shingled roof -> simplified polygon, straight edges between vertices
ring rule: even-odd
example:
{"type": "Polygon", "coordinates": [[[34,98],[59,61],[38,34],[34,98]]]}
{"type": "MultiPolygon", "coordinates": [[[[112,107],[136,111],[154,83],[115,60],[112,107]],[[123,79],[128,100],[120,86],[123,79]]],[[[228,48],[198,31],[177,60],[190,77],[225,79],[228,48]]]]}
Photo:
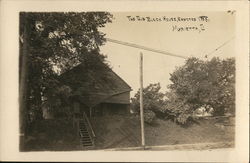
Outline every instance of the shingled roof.
{"type": "Polygon", "coordinates": [[[81,99],[82,102],[86,105],[90,107],[94,106],[108,98],[117,94],[120,94],[126,92],[131,91],[131,87],[110,68],[108,66],[104,65],[102,69],[87,69],[83,64],[79,64],[79,65],[66,72],[61,75],[60,76],[61,81],[66,85],[70,86],[72,88],[74,96],[76,96],[81,99]]]}

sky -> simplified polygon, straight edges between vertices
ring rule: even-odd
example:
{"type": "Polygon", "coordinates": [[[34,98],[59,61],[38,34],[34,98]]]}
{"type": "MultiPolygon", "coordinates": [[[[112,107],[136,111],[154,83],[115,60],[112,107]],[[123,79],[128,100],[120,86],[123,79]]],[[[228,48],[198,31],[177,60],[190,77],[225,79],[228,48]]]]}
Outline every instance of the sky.
{"type": "MultiPolygon", "coordinates": [[[[188,57],[197,57],[203,59],[205,55],[213,51],[215,51],[208,58],[212,58],[214,55],[222,58],[233,57],[235,48],[234,46],[235,24],[235,15],[225,11],[225,12],[158,12],[120,12],[112,13],[114,18],[112,23],[108,23],[105,27],[100,29],[100,31],[104,32],[108,38],[136,44],[188,57]],[[200,16],[206,16],[208,19],[199,19],[200,16]],[[215,49],[224,44],[226,41],[226,44],[217,50],[215,49]]],[[[151,83],[156,83],[160,82],[162,92],[166,91],[168,86],[171,82],[169,79],[170,75],[178,66],[182,66],[185,62],[185,59],[164,55],[157,53],[117,44],[110,42],[106,42],[101,48],[101,53],[107,56],[107,60],[115,73],[116,73],[130,85],[132,89],[131,94],[131,98],[138,90],[140,85],[139,82],[139,55],[141,51],[143,54],[143,85],[145,87],[151,83]]]]}

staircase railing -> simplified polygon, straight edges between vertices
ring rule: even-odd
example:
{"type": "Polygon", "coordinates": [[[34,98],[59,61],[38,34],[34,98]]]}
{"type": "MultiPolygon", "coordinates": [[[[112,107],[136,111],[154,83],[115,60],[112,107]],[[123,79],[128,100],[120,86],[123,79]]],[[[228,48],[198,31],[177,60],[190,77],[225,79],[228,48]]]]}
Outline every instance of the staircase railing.
{"type": "Polygon", "coordinates": [[[83,118],[86,120],[87,124],[87,129],[91,131],[89,131],[91,134],[91,138],[93,141],[94,144],[95,142],[95,140],[96,136],[92,126],[90,122],[88,117],[87,116],[85,112],[83,112],[83,118]]]}

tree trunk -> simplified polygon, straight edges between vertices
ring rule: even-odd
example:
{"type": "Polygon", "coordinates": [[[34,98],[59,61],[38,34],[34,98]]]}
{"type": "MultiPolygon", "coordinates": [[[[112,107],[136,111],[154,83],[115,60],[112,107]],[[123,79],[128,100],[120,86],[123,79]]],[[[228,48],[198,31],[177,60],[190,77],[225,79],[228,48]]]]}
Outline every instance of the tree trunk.
{"type": "Polygon", "coordinates": [[[37,86],[39,87],[34,91],[36,91],[35,95],[35,99],[36,103],[35,101],[36,107],[36,120],[42,120],[43,119],[42,106],[42,101],[41,90],[41,86],[37,86]]]}
{"type": "MultiPolygon", "coordinates": [[[[24,149],[24,141],[26,136],[27,122],[27,86],[28,88],[27,81],[27,70],[28,56],[27,58],[28,52],[28,48],[27,36],[28,38],[27,29],[25,25],[24,24],[23,41],[22,43],[20,40],[19,45],[19,124],[20,144],[19,148],[22,152],[24,149]]],[[[21,33],[23,31],[20,31],[20,35],[21,33]]]]}

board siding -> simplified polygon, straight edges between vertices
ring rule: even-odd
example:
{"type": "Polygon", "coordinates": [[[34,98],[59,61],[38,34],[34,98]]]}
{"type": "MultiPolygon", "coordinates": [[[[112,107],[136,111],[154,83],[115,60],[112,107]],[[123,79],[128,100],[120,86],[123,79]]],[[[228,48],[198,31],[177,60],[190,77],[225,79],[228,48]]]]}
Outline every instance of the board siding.
{"type": "Polygon", "coordinates": [[[130,91],[126,92],[112,96],[102,102],[106,103],[110,103],[125,104],[130,104],[130,92],[128,92],[130,91]]]}

